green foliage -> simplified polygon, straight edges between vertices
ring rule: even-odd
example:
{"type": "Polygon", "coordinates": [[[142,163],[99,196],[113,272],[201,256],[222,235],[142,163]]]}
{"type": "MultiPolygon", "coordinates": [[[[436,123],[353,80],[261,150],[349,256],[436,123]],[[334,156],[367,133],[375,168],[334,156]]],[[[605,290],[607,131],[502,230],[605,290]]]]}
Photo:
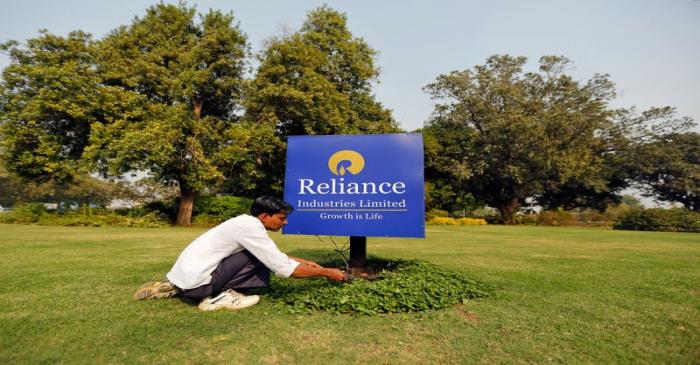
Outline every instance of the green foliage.
{"type": "Polygon", "coordinates": [[[11,63],[3,70],[0,85],[0,150],[9,170],[23,177],[43,182],[48,180],[69,181],[80,169],[81,165],[78,161],[86,146],[90,130],[90,124],[98,121],[100,105],[111,94],[108,87],[102,86],[94,68],[94,44],[89,34],[80,31],[70,32],[67,37],[56,36],[43,29],[37,38],[30,39],[23,45],[13,40],[0,45],[0,50],[8,52],[11,63]]]}
{"type": "Polygon", "coordinates": [[[142,210],[148,212],[152,212],[159,216],[164,217],[170,222],[173,223],[176,221],[178,209],[177,199],[171,199],[173,200],[158,201],[154,201],[146,203],[143,207],[137,208],[138,212],[142,210]]]}
{"type": "Polygon", "coordinates": [[[625,214],[614,224],[613,228],[620,230],[659,231],[686,232],[700,232],[700,213],[679,208],[673,209],[664,209],[656,208],[654,209],[633,209],[625,214]]]}
{"type": "Polygon", "coordinates": [[[274,280],[271,286],[270,297],[278,302],[278,306],[293,313],[306,313],[319,310],[335,313],[351,313],[369,315],[384,313],[418,312],[444,308],[474,298],[486,297],[492,288],[487,285],[465,278],[462,274],[421,261],[384,261],[375,259],[370,261],[370,266],[379,262],[387,268],[381,274],[381,279],[370,281],[358,279],[348,283],[335,283],[322,279],[296,280],[274,280]]]}
{"type": "Polygon", "coordinates": [[[700,212],[700,134],[693,132],[688,133],[672,134],[638,146],[635,160],[637,169],[636,179],[645,185],[649,195],[656,196],[662,200],[681,203],[688,209],[700,212]]]}
{"type": "Polygon", "coordinates": [[[451,191],[471,192],[475,198],[500,210],[504,222],[512,223],[514,214],[530,198],[535,203],[549,208],[587,206],[601,207],[616,200],[615,193],[629,184],[631,145],[646,138],[686,129],[692,124],[689,118],[674,119],[672,108],[654,108],[639,115],[630,110],[612,110],[609,105],[615,96],[614,86],[606,75],[596,75],[582,83],[564,73],[570,61],[563,57],[547,56],[540,58],[539,72],[523,72],[526,57],[490,56],[485,65],[441,75],[425,88],[437,102],[433,116],[423,131],[425,138],[426,180],[445,182],[451,186],[451,191]]]}
{"type": "Polygon", "coordinates": [[[634,208],[626,204],[610,205],[604,212],[593,209],[583,209],[565,210],[561,209],[553,210],[547,210],[536,213],[519,214],[514,217],[514,224],[518,225],[559,226],[611,227],[623,215],[634,208]]]}
{"type": "MultiPolygon", "coordinates": [[[[371,92],[372,83],[378,74],[378,69],[374,63],[375,51],[360,38],[354,37],[347,27],[347,16],[326,6],[310,11],[300,30],[289,35],[269,39],[259,59],[260,63],[245,100],[245,119],[258,128],[274,132],[269,138],[267,144],[280,144],[283,151],[287,135],[334,134],[362,134],[395,132],[400,131],[390,112],[377,102],[371,92]]],[[[232,191],[236,194],[254,195],[281,192],[284,167],[284,155],[278,151],[271,153],[256,153],[264,157],[257,160],[257,183],[247,186],[236,185],[232,191]]]]}
{"type": "Polygon", "coordinates": [[[572,226],[577,224],[577,220],[575,214],[572,214],[572,212],[567,211],[561,210],[548,211],[544,211],[539,214],[537,220],[539,225],[550,226],[572,226]]]}
{"type": "Polygon", "coordinates": [[[0,161],[0,205],[7,207],[20,203],[34,202],[53,203],[66,205],[83,204],[105,206],[113,199],[117,186],[110,182],[98,179],[88,175],[80,174],[72,175],[71,179],[63,182],[55,179],[44,181],[40,180],[28,180],[6,170],[0,161]]]}
{"type": "Polygon", "coordinates": [[[13,211],[1,214],[0,215],[0,222],[5,223],[28,224],[37,223],[48,213],[43,204],[37,203],[29,203],[17,205],[13,211]]]}
{"type": "Polygon", "coordinates": [[[438,179],[433,178],[425,183],[425,203],[426,209],[431,210],[436,209],[454,212],[459,212],[463,216],[468,212],[481,208],[485,205],[476,199],[472,194],[462,190],[456,190],[454,186],[448,182],[438,179]]]}
{"type": "Polygon", "coordinates": [[[324,6],[310,12],[300,30],[288,36],[269,40],[266,48],[260,58],[261,63],[252,85],[252,90],[246,102],[247,117],[252,120],[268,120],[279,128],[281,135],[377,133],[398,131],[389,111],[376,102],[371,94],[371,83],[379,73],[374,63],[375,51],[360,38],[355,38],[347,28],[347,17],[343,14],[324,6]]]}
{"type": "Polygon", "coordinates": [[[248,214],[253,201],[252,199],[242,197],[226,196],[203,196],[196,200],[193,210],[193,216],[196,218],[201,216],[200,221],[205,219],[209,220],[213,219],[219,223],[242,214],[248,214]]]}
{"type": "Polygon", "coordinates": [[[425,213],[425,216],[426,220],[430,220],[437,217],[449,217],[449,212],[448,212],[444,210],[436,209],[432,209],[425,213]]]}
{"type": "Polygon", "coordinates": [[[223,171],[233,169],[219,152],[224,148],[238,141],[227,138],[238,119],[236,112],[241,104],[245,58],[247,51],[246,37],[235,24],[233,16],[212,10],[200,16],[200,23],[195,22],[195,10],[184,5],[167,5],[161,3],[148,9],[144,17],[135,19],[130,26],[117,29],[104,38],[99,44],[98,61],[99,70],[106,83],[122,89],[138,101],[138,108],[110,123],[93,124],[87,156],[98,163],[96,167],[104,174],[118,176],[130,170],[148,171],[154,178],[164,183],[177,183],[181,191],[182,208],[179,212],[178,224],[189,224],[192,199],[208,187],[223,180],[223,171]]]}
{"type": "Polygon", "coordinates": [[[81,226],[98,227],[107,226],[130,227],[138,227],[151,228],[168,226],[168,223],[159,218],[157,214],[151,212],[139,214],[135,214],[124,211],[120,212],[101,209],[96,209],[84,207],[74,210],[70,210],[61,213],[53,212],[48,212],[42,204],[34,203],[28,204],[21,204],[13,211],[6,213],[0,214],[0,223],[29,224],[35,224],[49,226],[81,226]]]}

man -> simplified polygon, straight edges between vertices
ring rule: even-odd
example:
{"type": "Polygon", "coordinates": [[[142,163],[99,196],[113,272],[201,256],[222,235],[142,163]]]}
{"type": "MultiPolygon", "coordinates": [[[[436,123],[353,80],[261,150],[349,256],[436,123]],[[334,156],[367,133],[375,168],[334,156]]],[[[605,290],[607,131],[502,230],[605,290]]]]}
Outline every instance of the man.
{"type": "Polygon", "coordinates": [[[139,300],[178,296],[200,301],[198,308],[205,311],[220,309],[242,309],[258,303],[259,299],[257,295],[246,296],[234,290],[268,286],[271,270],[281,277],[295,277],[300,278],[321,276],[333,281],[345,281],[344,273],[337,269],[325,268],[314,262],[285,255],[270,238],[265,230],[278,231],[287,223],[287,216],[294,210],[289,204],[275,197],[265,196],[256,199],[250,209],[250,215],[242,215],[228,220],[201,235],[186,247],[166,276],[167,280],[163,282],[148,283],[138,290],[134,297],[139,300]]]}

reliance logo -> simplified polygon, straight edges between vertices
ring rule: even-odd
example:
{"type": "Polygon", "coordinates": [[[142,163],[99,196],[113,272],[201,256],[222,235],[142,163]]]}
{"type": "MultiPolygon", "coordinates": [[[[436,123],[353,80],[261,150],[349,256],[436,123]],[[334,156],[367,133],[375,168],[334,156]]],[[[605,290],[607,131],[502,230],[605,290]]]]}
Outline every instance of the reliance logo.
{"type": "Polygon", "coordinates": [[[347,170],[354,175],[359,174],[363,169],[365,165],[365,161],[363,156],[357,152],[352,150],[342,150],[334,153],[328,160],[328,166],[331,172],[336,175],[343,176],[347,170]],[[350,163],[346,170],[345,166],[341,166],[341,163],[346,161],[350,163]]]}
{"type": "Polygon", "coordinates": [[[332,154],[328,160],[328,169],[340,179],[332,178],[325,182],[318,183],[312,179],[298,179],[299,183],[299,190],[298,194],[303,195],[307,194],[314,195],[336,195],[340,194],[357,195],[364,194],[371,195],[404,194],[406,191],[406,184],[400,181],[396,182],[353,182],[345,183],[343,176],[348,172],[354,175],[358,174],[365,168],[365,158],[359,153],[352,150],[341,150],[332,154]]]}

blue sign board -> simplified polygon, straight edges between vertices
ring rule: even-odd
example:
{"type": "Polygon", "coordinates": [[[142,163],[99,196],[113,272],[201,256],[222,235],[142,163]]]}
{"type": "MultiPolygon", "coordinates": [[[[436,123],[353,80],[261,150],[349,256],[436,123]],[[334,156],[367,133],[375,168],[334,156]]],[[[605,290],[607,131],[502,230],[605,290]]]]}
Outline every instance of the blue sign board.
{"type": "Polygon", "coordinates": [[[423,139],[421,134],[384,134],[374,135],[290,136],[288,140],[284,198],[294,207],[294,211],[288,218],[289,224],[282,230],[286,234],[302,234],[359,236],[425,237],[424,203],[423,139]]]}

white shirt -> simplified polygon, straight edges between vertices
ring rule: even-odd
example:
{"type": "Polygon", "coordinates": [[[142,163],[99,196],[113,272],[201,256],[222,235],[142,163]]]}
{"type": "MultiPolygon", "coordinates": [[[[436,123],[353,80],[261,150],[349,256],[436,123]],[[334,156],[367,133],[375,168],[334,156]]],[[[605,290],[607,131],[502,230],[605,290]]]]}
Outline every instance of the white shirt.
{"type": "Polygon", "coordinates": [[[270,238],[261,221],[255,217],[248,215],[241,215],[224,222],[201,235],[186,247],[180,255],[170,271],[166,276],[170,282],[183,289],[193,289],[211,282],[211,275],[221,261],[230,255],[247,249],[267,267],[281,277],[289,277],[299,264],[282,252],[270,238]]]}

